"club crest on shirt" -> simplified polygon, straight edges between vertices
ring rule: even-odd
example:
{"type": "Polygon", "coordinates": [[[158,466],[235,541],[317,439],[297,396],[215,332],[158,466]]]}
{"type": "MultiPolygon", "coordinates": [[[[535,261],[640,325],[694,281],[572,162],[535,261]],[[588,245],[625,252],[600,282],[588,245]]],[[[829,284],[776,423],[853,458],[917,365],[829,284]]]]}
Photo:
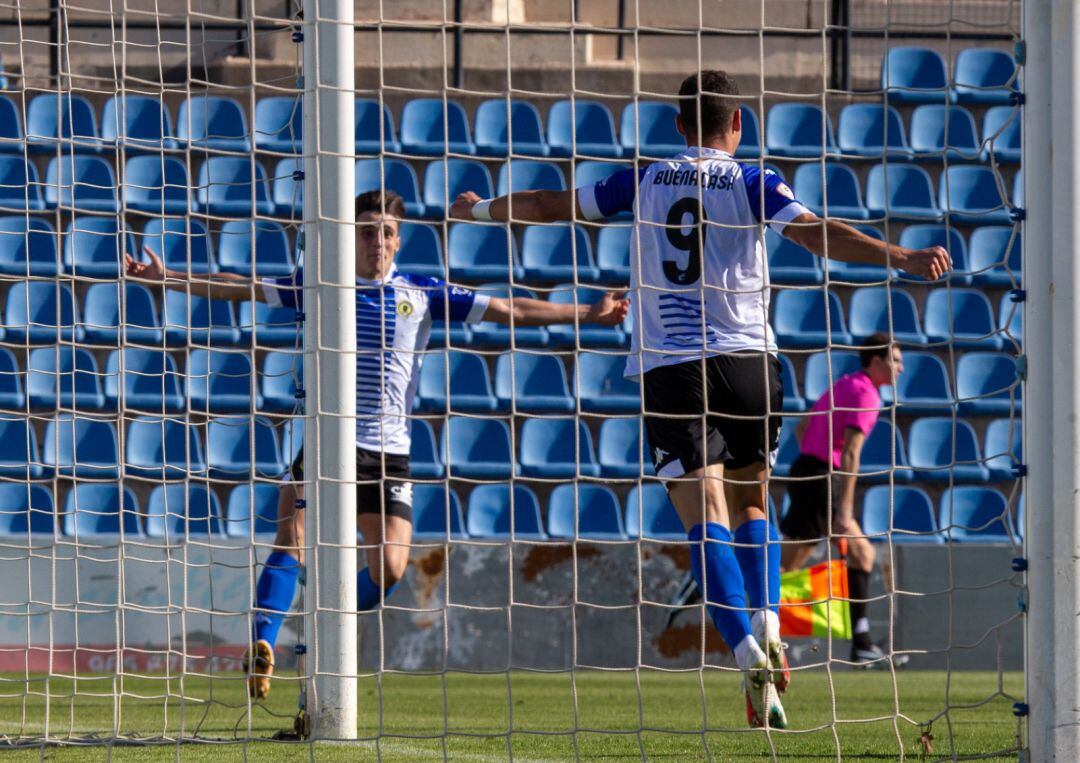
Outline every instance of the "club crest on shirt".
{"type": "Polygon", "coordinates": [[[406,300],[400,302],[397,307],[398,314],[406,318],[412,315],[415,311],[415,309],[411,302],[406,300]]]}
{"type": "Polygon", "coordinates": [[[776,186],[776,191],[783,196],[790,199],[794,200],[794,195],[792,191],[789,186],[785,183],[781,183],[776,186]]]}

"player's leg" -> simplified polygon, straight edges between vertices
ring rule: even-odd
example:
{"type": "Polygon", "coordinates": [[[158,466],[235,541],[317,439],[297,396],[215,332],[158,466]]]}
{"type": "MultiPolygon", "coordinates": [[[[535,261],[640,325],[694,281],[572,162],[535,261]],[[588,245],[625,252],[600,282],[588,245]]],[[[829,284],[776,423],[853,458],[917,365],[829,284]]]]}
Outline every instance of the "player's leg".
{"type": "Polygon", "coordinates": [[[808,562],[818,542],[787,542],[783,544],[780,563],[781,573],[804,568],[808,562]]]}
{"type": "Polygon", "coordinates": [[[412,485],[408,482],[409,468],[407,456],[397,456],[390,454],[376,454],[361,450],[357,454],[358,492],[357,499],[357,518],[358,528],[364,537],[366,566],[357,574],[357,611],[368,611],[379,605],[394,592],[407,567],[412,533],[412,485]],[[371,480],[365,485],[363,480],[371,480]]]}
{"type": "Polygon", "coordinates": [[[847,572],[852,628],[852,662],[873,662],[883,657],[882,651],[871,640],[868,616],[869,583],[876,556],[875,549],[859,528],[857,534],[847,538],[847,572]]]}

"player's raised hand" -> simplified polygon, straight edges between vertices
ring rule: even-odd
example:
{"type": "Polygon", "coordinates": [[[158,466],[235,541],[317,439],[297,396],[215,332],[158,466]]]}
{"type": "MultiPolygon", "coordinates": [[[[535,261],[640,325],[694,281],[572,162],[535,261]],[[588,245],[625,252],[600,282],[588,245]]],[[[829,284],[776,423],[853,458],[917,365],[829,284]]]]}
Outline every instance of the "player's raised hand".
{"type": "Polygon", "coordinates": [[[903,263],[901,267],[905,272],[931,281],[939,279],[949,272],[952,268],[951,260],[946,249],[940,246],[936,246],[923,249],[907,250],[903,263]]]}
{"type": "Polygon", "coordinates": [[[453,219],[468,220],[473,220],[472,209],[476,202],[481,201],[481,197],[473,191],[467,191],[458,195],[454,202],[452,203],[449,216],[453,219]]]}
{"type": "Polygon", "coordinates": [[[629,303],[624,291],[609,291],[604,294],[601,299],[591,305],[588,311],[586,319],[587,322],[607,326],[615,326],[623,322],[629,310],[629,303]]]}
{"type": "Polygon", "coordinates": [[[165,266],[160,257],[148,246],[144,246],[143,251],[150,262],[137,262],[130,254],[125,254],[125,272],[128,276],[150,281],[163,281],[165,276],[165,266]]]}

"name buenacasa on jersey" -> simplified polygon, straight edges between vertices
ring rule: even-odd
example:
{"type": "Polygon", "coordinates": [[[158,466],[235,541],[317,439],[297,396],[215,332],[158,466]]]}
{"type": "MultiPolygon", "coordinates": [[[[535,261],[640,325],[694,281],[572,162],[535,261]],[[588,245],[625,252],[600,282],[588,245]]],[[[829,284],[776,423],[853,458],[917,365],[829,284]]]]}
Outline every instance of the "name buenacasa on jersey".
{"type": "Polygon", "coordinates": [[[684,186],[699,186],[706,190],[729,190],[733,187],[734,179],[733,174],[719,174],[701,173],[696,169],[685,170],[681,169],[664,169],[655,173],[653,180],[653,185],[684,186]],[[699,174],[701,174],[701,178],[699,182],[699,174]]]}

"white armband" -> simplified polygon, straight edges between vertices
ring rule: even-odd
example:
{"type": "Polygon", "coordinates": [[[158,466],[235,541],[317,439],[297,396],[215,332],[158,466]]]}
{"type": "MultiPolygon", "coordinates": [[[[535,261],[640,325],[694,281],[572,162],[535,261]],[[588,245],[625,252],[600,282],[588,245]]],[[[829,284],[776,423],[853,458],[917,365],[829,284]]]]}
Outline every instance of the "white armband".
{"type": "Polygon", "coordinates": [[[485,199],[475,203],[471,211],[474,220],[483,221],[490,221],[492,220],[490,208],[494,200],[492,199],[485,199]]]}

